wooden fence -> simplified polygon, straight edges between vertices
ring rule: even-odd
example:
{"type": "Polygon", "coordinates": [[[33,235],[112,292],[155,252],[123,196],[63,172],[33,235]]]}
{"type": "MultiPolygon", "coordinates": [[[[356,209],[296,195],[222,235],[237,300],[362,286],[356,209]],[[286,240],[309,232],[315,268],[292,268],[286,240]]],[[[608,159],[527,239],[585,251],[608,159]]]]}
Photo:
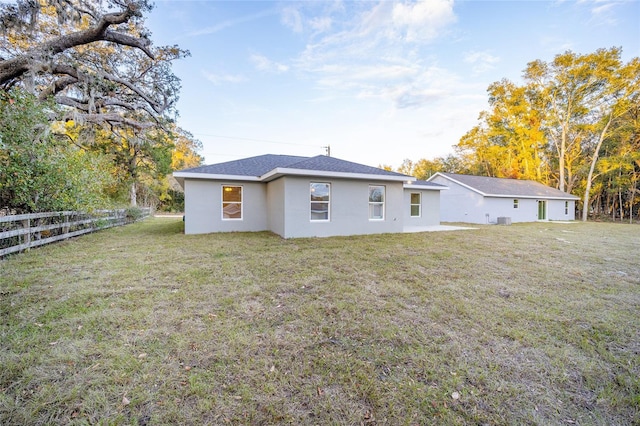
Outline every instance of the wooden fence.
{"type": "Polygon", "coordinates": [[[150,215],[150,208],[142,208],[133,215],[128,209],[103,210],[91,213],[73,211],[47,212],[7,216],[0,216],[0,257],[13,253],[103,229],[126,224],[150,215]]]}

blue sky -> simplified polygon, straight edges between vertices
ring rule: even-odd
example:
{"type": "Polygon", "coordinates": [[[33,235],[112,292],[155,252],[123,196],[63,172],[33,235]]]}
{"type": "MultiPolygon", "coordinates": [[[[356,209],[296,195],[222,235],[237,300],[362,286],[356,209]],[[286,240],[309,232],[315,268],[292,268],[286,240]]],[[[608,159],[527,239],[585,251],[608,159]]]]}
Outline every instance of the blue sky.
{"type": "Polygon", "coordinates": [[[486,89],[491,83],[505,78],[519,83],[526,63],[538,59],[548,61],[567,50],[587,54],[599,48],[622,47],[624,61],[640,55],[640,1],[581,0],[577,1],[459,1],[450,0],[410,1],[219,1],[159,0],[147,20],[155,45],[176,44],[191,52],[191,57],[174,63],[174,71],[182,81],[178,124],[203,142],[203,153],[207,165],[266,153],[311,156],[326,153],[323,147],[330,146],[332,156],[373,166],[384,165],[399,166],[404,159],[429,159],[450,154],[460,138],[477,123],[478,114],[487,107],[486,89]]]}

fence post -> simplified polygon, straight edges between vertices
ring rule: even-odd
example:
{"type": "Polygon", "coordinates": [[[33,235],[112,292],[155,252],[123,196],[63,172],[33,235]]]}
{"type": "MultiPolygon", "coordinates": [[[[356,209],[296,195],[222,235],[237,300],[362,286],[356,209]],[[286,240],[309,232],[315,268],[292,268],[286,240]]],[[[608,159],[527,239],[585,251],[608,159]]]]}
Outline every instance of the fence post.
{"type": "Polygon", "coordinates": [[[70,228],[69,219],[69,213],[65,213],[67,212],[63,213],[63,219],[62,234],[70,233],[69,232],[70,228]]]}
{"type": "Polygon", "coordinates": [[[29,248],[31,241],[30,221],[30,219],[26,219],[22,221],[22,224],[23,228],[27,230],[27,233],[24,234],[24,241],[23,243],[28,245],[29,248]]]}

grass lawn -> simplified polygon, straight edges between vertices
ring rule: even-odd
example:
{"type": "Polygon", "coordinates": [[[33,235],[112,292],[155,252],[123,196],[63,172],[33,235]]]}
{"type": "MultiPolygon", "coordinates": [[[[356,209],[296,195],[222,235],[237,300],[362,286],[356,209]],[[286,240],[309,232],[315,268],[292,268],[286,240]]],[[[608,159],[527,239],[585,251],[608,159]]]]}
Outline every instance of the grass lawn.
{"type": "Polygon", "coordinates": [[[623,425],[640,423],[640,226],[597,223],[543,223],[480,227],[468,231],[284,240],[270,233],[244,233],[185,236],[180,218],[156,218],[37,249],[0,261],[0,424],[279,424],[536,424],[623,425]]]}

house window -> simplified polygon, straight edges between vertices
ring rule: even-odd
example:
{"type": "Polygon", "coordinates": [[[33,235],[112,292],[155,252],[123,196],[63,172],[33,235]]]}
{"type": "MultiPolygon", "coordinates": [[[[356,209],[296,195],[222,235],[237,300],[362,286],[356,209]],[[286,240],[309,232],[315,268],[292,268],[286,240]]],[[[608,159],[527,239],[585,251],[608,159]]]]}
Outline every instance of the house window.
{"type": "Polygon", "coordinates": [[[519,205],[519,201],[518,199],[514,199],[513,202],[513,207],[514,209],[518,209],[519,205]]]}
{"type": "Polygon", "coordinates": [[[385,186],[373,185],[369,185],[369,220],[384,220],[384,212],[385,208],[384,204],[385,194],[385,186]]]}
{"type": "Polygon", "coordinates": [[[569,205],[568,201],[565,201],[565,215],[568,215],[569,205]]]}
{"type": "Polygon", "coordinates": [[[316,183],[312,182],[310,185],[310,221],[329,221],[330,203],[330,183],[316,183]]]}
{"type": "Polygon", "coordinates": [[[222,220],[242,220],[242,186],[232,186],[222,185],[222,220]]]}
{"type": "Polygon", "coordinates": [[[410,196],[410,216],[413,217],[420,217],[421,213],[420,211],[421,205],[421,194],[419,193],[411,193],[410,196]]]}

